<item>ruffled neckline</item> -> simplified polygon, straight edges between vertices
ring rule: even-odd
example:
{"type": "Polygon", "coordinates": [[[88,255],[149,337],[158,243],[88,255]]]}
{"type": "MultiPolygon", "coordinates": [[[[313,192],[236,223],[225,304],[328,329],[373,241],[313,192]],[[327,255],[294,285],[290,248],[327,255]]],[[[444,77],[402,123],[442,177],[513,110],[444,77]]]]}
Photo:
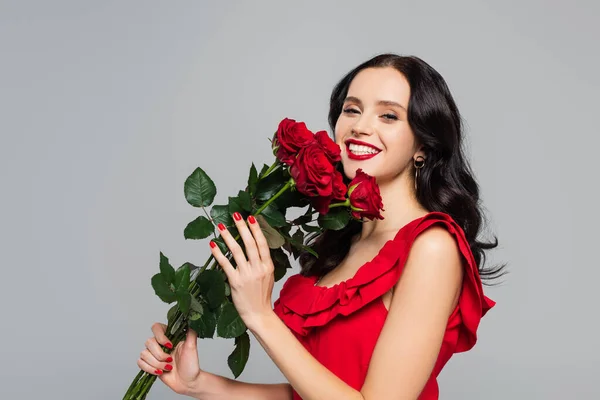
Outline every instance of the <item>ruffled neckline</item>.
{"type": "Polygon", "coordinates": [[[274,305],[274,310],[290,329],[301,336],[307,336],[314,327],[323,326],[339,315],[347,316],[385,294],[398,282],[412,243],[417,235],[434,224],[442,224],[457,239],[460,250],[466,261],[466,273],[458,306],[452,316],[450,325],[454,326],[462,321],[461,335],[458,340],[456,351],[464,351],[472,347],[476,340],[476,332],[481,318],[496,303],[484,295],[482,285],[474,258],[464,233],[460,227],[448,214],[441,212],[430,212],[425,215],[411,221],[398,230],[393,239],[386,241],[376,255],[369,261],[360,266],[354,276],[332,286],[314,286],[319,277],[315,276],[292,275],[286,280],[274,305]]]}
{"type": "Polygon", "coordinates": [[[396,233],[392,239],[387,240],[371,260],[368,261],[359,267],[353,276],[332,286],[315,286],[315,283],[322,277],[316,276],[304,277],[312,282],[313,287],[318,290],[331,290],[336,291],[340,286],[353,287],[365,284],[377,278],[378,277],[367,271],[372,264],[376,264],[380,258],[387,258],[396,251],[390,248],[392,245],[397,244],[401,240],[400,236],[408,228],[433,214],[439,214],[439,212],[430,212],[425,215],[412,220],[400,228],[396,233]]]}

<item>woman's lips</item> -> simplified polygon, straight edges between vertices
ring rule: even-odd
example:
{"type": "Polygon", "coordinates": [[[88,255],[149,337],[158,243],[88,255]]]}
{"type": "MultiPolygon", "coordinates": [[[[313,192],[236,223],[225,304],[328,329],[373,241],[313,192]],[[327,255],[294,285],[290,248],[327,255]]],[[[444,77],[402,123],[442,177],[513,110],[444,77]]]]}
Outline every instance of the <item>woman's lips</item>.
{"type": "Polygon", "coordinates": [[[353,160],[365,160],[370,159],[374,157],[379,154],[379,153],[358,155],[351,152],[349,148],[349,146],[347,143],[346,148],[346,152],[349,158],[353,160]]]}

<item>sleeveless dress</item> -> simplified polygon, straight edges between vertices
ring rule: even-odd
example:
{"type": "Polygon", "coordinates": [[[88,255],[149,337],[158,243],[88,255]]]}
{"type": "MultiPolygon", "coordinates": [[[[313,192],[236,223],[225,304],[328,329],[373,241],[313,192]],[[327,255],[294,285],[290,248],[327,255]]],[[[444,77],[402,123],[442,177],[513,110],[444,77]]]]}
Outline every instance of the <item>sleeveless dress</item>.
{"type": "MultiPolygon", "coordinates": [[[[417,235],[432,226],[443,226],[454,236],[463,257],[465,272],[458,304],[449,318],[442,344],[434,369],[420,396],[420,400],[438,400],[439,393],[437,377],[446,363],[454,353],[464,352],[474,347],[477,337],[477,329],[482,318],[496,303],[484,295],[477,267],[474,258],[462,229],[447,213],[431,212],[426,215],[410,222],[399,230],[393,239],[387,241],[373,259],[361,266],[353,277],[332,287],[315,286],[319,278],[315,276],[308,277],[298,274],[290,276],[284,284],[274,305],[274,311],[295,336],[316,359],[347,384],[356,390],[360,390],[365,380],[370,360],[388,312],[381,297],[393,288],[400,277],[411,246],[417,235]]],[[[302,400],[294,389],[293,400],[302,400]]]]}

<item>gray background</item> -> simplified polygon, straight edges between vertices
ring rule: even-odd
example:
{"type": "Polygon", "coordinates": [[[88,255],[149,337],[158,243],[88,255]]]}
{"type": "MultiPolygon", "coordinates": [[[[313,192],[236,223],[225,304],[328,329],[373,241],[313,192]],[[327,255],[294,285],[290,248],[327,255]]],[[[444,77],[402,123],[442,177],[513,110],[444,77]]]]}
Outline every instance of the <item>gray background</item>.
{"type": "MultiPolygon", "coordinates": [[[[202,166],[218,184],[217,203],[243,187],[250,164],[272,161],[267,139],[284,116],[306,121],[311,130],[325,129],[330,90],[344,72],[381,51],[419,55],[445,76],[466,120],[470,154],[490,220],[490,230],[499,236],[500,246],[490,260],[511,263],[504,285],[486,291],[498,304],[482,322],[477,346],[470,352],[454,356],[440,377],[441,399],[599,399],[597,383],[599,358],[597,230],[597,140],[598,72],[598,5],[588,1],[486,1],[450,2],[378,1],[310,2],[229,2],[17,1],[0,3],[0,176],[1,180],[0,239],[2,261],[0,399],[120,399],[137,370],[136,361],[153,321],[163,321],[168,307],[153,294],[149,278],[158,271],[159,250],[179,265],[185,261],[200,263],[209,255],[207,242],[184,241],[183,229],[199,212],[184,201],[183,182],[196,166],[202,166]]],[[[240,379],[252,382],[282,382],[283,376],[253,338],[250,362],[240,379]]],[[[233,341],[218,338],[200,342],[201,367],[231,377],[226,362],[233,341]]],[[[150,399],[180,399],[157,381],[150,399]]]]}

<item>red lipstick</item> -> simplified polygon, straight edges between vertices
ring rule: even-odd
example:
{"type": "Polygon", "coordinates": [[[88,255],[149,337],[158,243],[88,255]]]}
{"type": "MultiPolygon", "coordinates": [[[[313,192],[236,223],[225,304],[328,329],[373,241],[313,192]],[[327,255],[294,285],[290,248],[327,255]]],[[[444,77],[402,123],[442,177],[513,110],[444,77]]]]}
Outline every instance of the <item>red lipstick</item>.
{"type": "Polygon", "coordinates": [[[353,160],[366,160],[375,157],[381,150],[370,144],[353,139],[349,139],[345,144],[346,144],[346,152],[349,158],[353,160]],[[359,145],[362,145],[378,150],[378,153],[370,154],[364,154],[360,155],[354,154],[350,151],[349,146],[351,143],[359,145]]]}

